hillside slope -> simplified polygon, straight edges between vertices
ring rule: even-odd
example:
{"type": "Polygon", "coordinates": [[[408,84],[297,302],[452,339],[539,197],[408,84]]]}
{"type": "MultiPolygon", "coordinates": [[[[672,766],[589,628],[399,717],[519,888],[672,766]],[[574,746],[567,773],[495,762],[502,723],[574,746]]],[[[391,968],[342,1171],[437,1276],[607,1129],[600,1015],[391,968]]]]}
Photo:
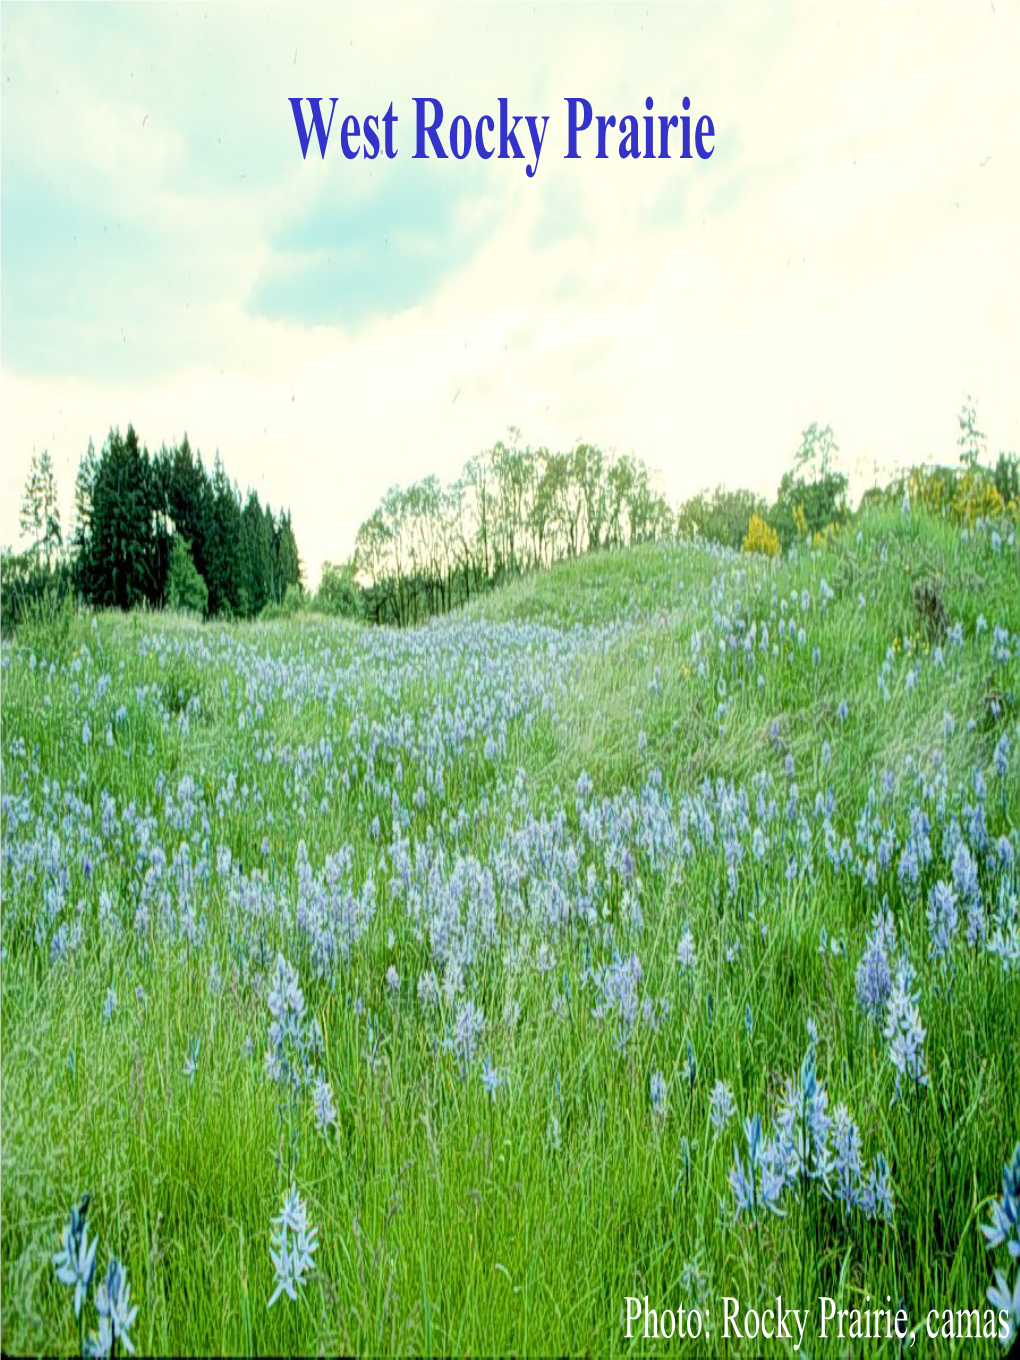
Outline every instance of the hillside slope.
{"type": "Polygon", "coordinates": [[[950,1353],[950,1339],[923,1334],[930,1310],[986,1310],[996,1267],[1014,1279],[1008,1252],[980,1235],[1020,1131],[1020,909],[1020,555],[1009,529],[980,524],[966,534],[920,515],[868,515],[834,543],[775,561],[674,544],[584,558],[478,599],[462,614],[406,633],[301,621],[203,627],[160,616],[83,616],[2,643],[2,1349],[70,1351],[80,1338],[71,1299],[51,1267],[71,1206],[87,1190],[99,1275],[116,1253],[130,1280],[141,1352],[611,1352],[657,1346],[627,1334],[627,1298],[699,1316],[694,1351],[759,1348],[723,1328],[723,1299],[814,1310],[823,1295],[843,1309],[900,1301],[931,1354],[950,1353]],[[292,1183],[319,1235],[311,1271],[272,1261],[273,1221],[292,1183]]]}

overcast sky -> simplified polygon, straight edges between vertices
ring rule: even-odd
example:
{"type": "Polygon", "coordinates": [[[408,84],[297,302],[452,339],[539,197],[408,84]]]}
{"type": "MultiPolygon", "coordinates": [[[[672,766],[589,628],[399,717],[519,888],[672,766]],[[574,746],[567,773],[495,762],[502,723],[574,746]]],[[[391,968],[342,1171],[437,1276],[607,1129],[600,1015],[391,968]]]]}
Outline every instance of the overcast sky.
{"type": "Polygon", "coordinates": [[[971,392],[991,449],[1020,449],[1020,119],[1020,8],[1002,1],[942,7],[482,7],[2,6],[0,268],[0,539],[16,544],[21,491],[33,449],[52,451],[67,525],[80,452],[131,421],[151,450],[183,436],[276,508],[289,504],[310,583],[326,559],[341,560],[386,487],[434,472],[446,478],[517,424],[526,442],[566,449],[581,437],[655,466],[672,501],[717,481],[772,493],[808,422],[831,423],[858,490],[881,468],[923,458],[955,459],[956,411],[971,392]],[[582,160],[566,161],[566,96],[583,96],[602,114],[681,113],[684,96],[716,126],[711,160],[627,161],[594,159],[594,133],[581,140],[582,160]],[[474,122],[508,97],[511,112],[551,118],[535,177],[518,161],[414,161],[414,97],[430,95],[474,122]],[[337,95],[336,117],[396,111],[396,160],[344,161],[336,144],[302,159],[289,98],[337,95]]]}

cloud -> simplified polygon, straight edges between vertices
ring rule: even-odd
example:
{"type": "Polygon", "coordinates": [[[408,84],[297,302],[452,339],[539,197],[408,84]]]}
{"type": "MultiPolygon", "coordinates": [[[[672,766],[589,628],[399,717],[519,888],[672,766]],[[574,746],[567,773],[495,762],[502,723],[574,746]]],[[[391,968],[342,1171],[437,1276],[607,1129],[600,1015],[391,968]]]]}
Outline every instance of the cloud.
{"type": "Polygon", "coordinates": [[[1020,348],[1020,279],[1013,259],[1020,221],[1013,63],[1020,27],[1016,9],[798,7],[290,8],[91,8],[4,10],[0,336],[2,491],[0,536],[16,540],[19,493],[33,448],[51,448],[69,514],[76,461],[87,441],[131,420],[151,446],[184,434],[275,506],[289,503],[309,574],[350,550],[357,527],[389,485],[435,472],[447,478],[514,422],[529,442],[563,448],[581,435],[657,465],[672,499],[723,479],[771,493],[808,422],[830,422],[858,479],[916,455],[953,458],[959,400],[973,390],[993,448],[1020,446],[1014,367],[1020,348]],[[565,162],[564,95],[580,92],[601,112],[677,111],[685,94],[716,122],[716,153],[709,162],[565,162]],[[448,115],[493,113],[502,94],[516,111],[551,115],[538,175],[527,180],[519,163],[411,161],[412,96],[438,94],[448,115]],[[301,160],[288,97],[338,94],[338,111],[382,113],[391,99],[400,118],[397,161],[301,160]]]}
{"type": "Polygon", "coordinates": [[[450,274],[463,268],[490,227],[495,209],[491,202],[474,212],[468,196],[471,181],[455,167],[420,162],[401,167],[399,176],[381,171],[374,176],[371,194],[347,194],[343,162],[308,163],[305,175],[320,177],[324,187],[296,211],[289,211],[280,227],[270,232],[270,250],[247,303],[253,314],[311,325],[353,329],[368,318],[400,313],[434,295],[450,274]]]}

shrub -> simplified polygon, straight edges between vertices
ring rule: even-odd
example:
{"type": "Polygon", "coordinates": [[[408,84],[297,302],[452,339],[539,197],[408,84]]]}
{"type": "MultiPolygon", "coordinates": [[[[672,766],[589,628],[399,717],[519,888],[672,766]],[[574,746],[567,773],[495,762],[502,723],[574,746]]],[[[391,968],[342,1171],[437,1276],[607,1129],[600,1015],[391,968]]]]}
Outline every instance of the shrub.
{"type": "Polygon", "coordinates": [[[688,538],[701,538],[722,544],[736,550],[741,546],[749,519],[753,515],[763,516],[767,510],[765,500],[751,491],[740,489],[731,491],[719,486],[713,493],[702,492],[679,506],[675,524],[678,536],[688,538]]]}
{"type": "Polygon", "coordinates": [[[208,610],[208,590],[205,582],[195,565],[189,543],[177,534],[173,543],[167,581],[167,603],[171,608],[189,610],[204,616],[208,610]]]}
{"type": "Polygon", "coordinates": [[[780,552],[780,543],[779,538],[774,529],[759,514],[755,513],[751,517],[746,535],[743,540],[742,548],[744,552],[761,553],[769,557],[777,557],[780,552]]]}
{"type": "Polygon", "coordinates": [[[62,612],[64,605],[73,613],[73,581],[70,567],[65,561],[50,565],[33,553],[16,554],[4,549],[0,562],[0,626],[9,631],[26,622],[39,623],[62,612]]]}
{"type": "Polygon", "coordinates": [[[953,499],[952,511],[958,520],[971,524],[980,517],[996,516],[1003,512],[1004,504],[991,473],[975,464],[967,468],[958,481],[953,499]]]}
{"type": "Polygon", "coordinates": [[[1000,452],[994,474],[995,486],[1005,506],[1009,508],[1014,508],[1020,505],[1020,463],[1014,454],[1000,452]]]}
{"type": "Polygon", "coordinates": [[[364,616],[363,594],[354,577],[354,567],[348,564],[340,566],[327,562],[324,566],[315,604],[320,611],[331,616],[358,619],[364,616]]]}

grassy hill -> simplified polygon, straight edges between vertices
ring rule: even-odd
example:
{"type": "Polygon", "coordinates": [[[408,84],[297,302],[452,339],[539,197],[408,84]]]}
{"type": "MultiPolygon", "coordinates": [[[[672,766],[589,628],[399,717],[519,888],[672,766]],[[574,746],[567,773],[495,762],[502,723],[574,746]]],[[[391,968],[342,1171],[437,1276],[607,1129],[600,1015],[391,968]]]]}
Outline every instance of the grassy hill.
{"type": "Polygon", "coordinates": [[[79,1342],[71,1295],[52,1268],[72,1204],[89,1191],[88,1232],[100,1238],[93,1291],[116,1254],[131,1284],[132,1340],[144,1352],[573,1352],[684,1347],[628,1328],[628,1298],[699,1321],[694,1351],[762,1348],[746,1337],[745,1311],[784,1305],[807,1310],[804,1349],[817,1350],[822,1295],[838,1309],[903,1307],[920,1345],[949,1354],[941,1310],[986,1310],[996,1267],[1012,1280],[1016,1267],[981,1235],[1020,1131],[1020,779],[1020,553],[1009,527],[979,524],[967,532],[919,514],[871,513],[830,544],[774,560],[673,543],[579,559],[480,598],[455,617],[404,633],[309,621],[204,626],[164,616],[65,616],[2,644],[2,1349],[65,1351],[79,1342]],[[318,1233],[313,1271],[273,1267],[273,1222],[292,1183],[318,1233]]]}

